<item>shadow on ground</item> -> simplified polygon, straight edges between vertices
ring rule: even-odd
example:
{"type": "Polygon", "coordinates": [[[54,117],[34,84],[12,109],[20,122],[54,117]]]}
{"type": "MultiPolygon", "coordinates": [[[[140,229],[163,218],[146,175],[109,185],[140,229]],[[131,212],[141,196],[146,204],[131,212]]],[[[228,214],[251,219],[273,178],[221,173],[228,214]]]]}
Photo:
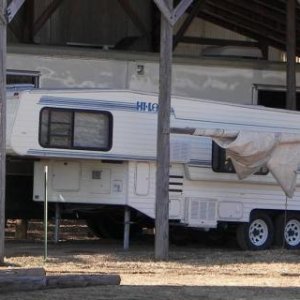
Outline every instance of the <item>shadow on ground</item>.
{"type": "Polygon", "coordinates": [[[8,293],[0,295],[0,300],[35,300],[33,299],[54,300],[68,299],[77,300],[102,300],[106,299],[129,300],[133,300],[137,299],[144,300],[148,299],[153,300],[161,299],[168,300],[197,300],[230,300],[253,300],[274,299],[272,300],[291,299],[300,299],[300,288],[280,288],[258,287],[242,286],[244,287],[231,286],[150,286],[104,286],[69,289],[61,289],[45,290],[21,292],[8,293]]]}

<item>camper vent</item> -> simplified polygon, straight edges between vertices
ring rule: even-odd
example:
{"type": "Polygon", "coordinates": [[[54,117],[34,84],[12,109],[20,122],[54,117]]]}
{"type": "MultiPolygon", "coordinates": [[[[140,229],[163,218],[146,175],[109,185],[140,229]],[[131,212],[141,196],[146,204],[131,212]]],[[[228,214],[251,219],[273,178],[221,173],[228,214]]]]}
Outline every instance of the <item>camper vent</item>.
{"type": "Polygon", "coordinates": [[[169,193],[177,193],[182,194],[183,190],[183,176],[181,175],[174,175],[170,174],[169,179],[169,193]]]}
{"type": "Polygon", "coordinates": [[[217,201],[215,199],[195,198],[189,198],[187,202],[190,204],[186,206],[189,212],[188,214],[189,218],[188,222],[192,225],[202,225],[202,226],[215,224],[216,216],[216,205],[217,201]]]}

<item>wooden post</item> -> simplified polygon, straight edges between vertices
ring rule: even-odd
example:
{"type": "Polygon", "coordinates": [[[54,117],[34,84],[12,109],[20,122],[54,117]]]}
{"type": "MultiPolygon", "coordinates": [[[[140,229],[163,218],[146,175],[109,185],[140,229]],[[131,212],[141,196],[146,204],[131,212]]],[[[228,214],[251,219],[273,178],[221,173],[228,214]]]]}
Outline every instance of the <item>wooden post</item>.
{"type": "Polygon", "coordinates": [[[296,15],[295,17],[296,11],[296,0],[287,0],[287,9],[286,16],[287,14],[286,23],[287,21],[286,29],[286,42],[287,48],[286,46],[287,62],[287,83],[286,104],[286,108],[292,110],[296,110],[296,72],[295,74],[296,64],[295,60],[296,54],[296,15]]]}
{"type": "MultiPolygon", "coordinates": [[[[157,139],[157,157],[156,190],[156,208],[155,231],[155,258],[159,260],[168,260],[169,242],[169,194],[168,196],[169,178],[170,152],[170,143],[169,139],[170,135],[170,122],[171,100],[171,87],[172,57],[173,27],[167,20],[163,14],[161,14],[161,30],[160,53],[159,89],[159,109],[158,116],[157,139]]],[[[167,0],[165,2],[171,12],[173,8],[173,0],[167,0]]]]}
{"type": "Polygon", "coordinates": [[[24,240],[27,239],[28,221],[29,220],[23,219],[17,219],[15,225],[15,238],[18,239],[24,240]]]}
{"type": "Polygon", "coordinates": [[[6,165],[6,96],[5,92],[6,86],[6,23],[5,16],[6,4],[6,0],[0,0],[0,12],[1,16],[0,21],[0,66],[1,70],[0,79],[0,171],[0,234],[0,265],[4,263],[4,251],[5,229],[5,187],[6,165]]]}

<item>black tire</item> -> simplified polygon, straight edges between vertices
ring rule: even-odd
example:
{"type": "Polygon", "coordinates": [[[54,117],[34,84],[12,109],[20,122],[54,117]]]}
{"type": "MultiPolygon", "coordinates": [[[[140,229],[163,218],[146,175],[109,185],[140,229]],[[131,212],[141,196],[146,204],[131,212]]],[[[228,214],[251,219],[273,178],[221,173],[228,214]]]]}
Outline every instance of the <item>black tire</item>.
{"type": "Polygon", "coordinates": [[[281,214],[276,220],[276,227],[275,242],[277,246],[282,247],[282,246],[288,249],[299,249],[300,247],[300,216],[297,214],[288,214],[286,218],[284,214],[281,214]]]}
{"type": "Polygon", "coordinates": [[[257,213],[253,214],[249,223],[243,223],[238,226],[237,231],[237,242],[241,249],[246,250],[264,250],[268,249],[271,245],[273,241],[274,235],[274,227],[271,218],[265,213],[257,213]]]}

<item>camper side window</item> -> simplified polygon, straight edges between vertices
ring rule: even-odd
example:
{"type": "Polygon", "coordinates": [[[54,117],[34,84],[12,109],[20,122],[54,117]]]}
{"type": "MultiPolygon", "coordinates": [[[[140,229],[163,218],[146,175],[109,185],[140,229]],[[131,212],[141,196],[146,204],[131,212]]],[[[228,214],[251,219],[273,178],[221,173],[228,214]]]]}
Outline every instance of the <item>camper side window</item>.
{"type": "Polygon", "coordinates": [[[226,153],[225,149],[224,149],[219,146],[214,142],[212,142],[212,168],[214,172],[229,173],[235,173],[235,171],[232,163],[230,159],[226,158],[226,153]]]}
{"type": "MultiPolygon", "coordinates": [[[[235,170],[233,165],[231,159],[226,157],[226,151],[215,143],[216,142],[212,142],[212,168],[214,172],[227,173],[235,173],[235,170]]],[[[267,175],[269,171],[267,167],[262,167],[260,170],[255,173],[255,175],[267,175]]]]}
{"type": "Polygon", "coordinates": [[[112,117],[110,113],[106,112],[101,112],[72,110],[51,108],[45,108],[41,110],[40,121],[40,131],[39,140],[42,147],[57,148],[77,149],[96,150],[107,151],[111,149],[112,133],[112,117]]]}

